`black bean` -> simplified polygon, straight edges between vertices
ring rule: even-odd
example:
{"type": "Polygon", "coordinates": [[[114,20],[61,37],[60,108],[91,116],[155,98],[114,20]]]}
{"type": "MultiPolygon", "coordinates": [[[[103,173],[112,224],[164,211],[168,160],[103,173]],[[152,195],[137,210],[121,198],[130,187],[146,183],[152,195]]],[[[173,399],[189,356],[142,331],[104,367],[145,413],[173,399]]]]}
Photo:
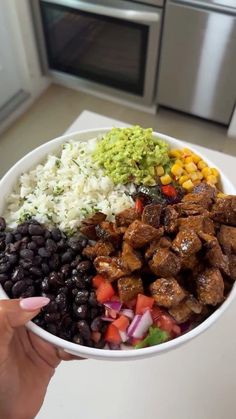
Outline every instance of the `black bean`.
{"type": "Polygon", "coordinates": [[[93,276],[94,275],[86,275],[84,278],[84,284],[85,284],[87,288],[91,287],[93,276]]]}
{"type": "Polygon", "coordinates": [[[95,332],[100,332],[101,330],[102,325],[102,321],[100,317],[95,317],[92,322],[91,325],[91,330],[95,332]]]}
{"type": "Polygon", "coordinates": [[[44,234],[45,239],[51,238],[51,234],[49,230],[46,230],[44,234]]]}
{"type": "Polygon", "coordinates": [[[61,293],[56,296],[55,300],[58,306],[59,310],[64,310],[66,308],[67,302],[67,298],[65,294],[63,293],[61,293]]]}
{"type": "Polygon", "coordinates": [[[88,239],[84,237],[81,239],[81,244],[82,248],[86,247],[88,243],[88,239]]]}
{"type": "Polygon", "coordinates": [[[24,259],[33,259],[34,255],[34,252],[32,250],[28,249],[25,249],[20,251],[20,256],[24,259]]]}
{"type": "Polygon", "coordinates": [[[72,268],[76,268],[79,263],[81,262],[82,258],[82,256],[81,255],[77,255],[73,261],[72,261],[70,265],[72,268]]]}
{"type": "Polygon", "coordinates": [[[51,255],[51,253],[46,248],[42,247],[38,249],[38,253],[41,257],[45,258],[49,258],[51,255]]]}
{"type": "Polygon", "coordinates": [[[75,269],[72,270],[72,275],[74,276],[78,275],[78,271],[75,269]]]}
{"type": "Polygon", "coordinates": [[[13,285],[12,290],[13,297],[20,297],[22,293],[26,291],[27,286],[23,280],[21,280],[17,282],[13,285]]]}
{"type": "Polygon", "coordinates": [[[92,320],[97,317],[100,313],[99,312],[99,308],[97,307],[91,307],[89,311],[90,317],[92,320]]]}
{"type": "Polygon", "coordinates": [[[86,289],[86,286],[82,278],[78,275],[74,275],[72,278],[72,280],[75,286],[79,288],[80,289],[86,289]]]}
{"type": "Polygon", "coordinates": [[[4,250],[5,248],[5,237],[1,237],[0,240],[0,250],[4,250]]]}
{"type": "Polygon", "coordinates": [[[54,323],[59,321],[60,319],[60,314],[58,313],[45,313],[44,318],[45,322],[50,323],[54,323]]]}
{"type": "Polygon", "coordinates": [[[8,275],[4,273],[3,273],[1,274],[0,275],[0,284],[3,285],[8,279],[8,275]]]}
{"type": "Polygon", "coordinates": [[[29,269],[29,273],[34,276],[38,277],[42,277],[42,270],[40,268],[33,266],[29,269]]]}
{"type": "Polygon", "coordinates": [[[70,274],[71,270],[70,264],[66,264],[62,266],[60,271],[63,276],[63,278],[67,278],[70,274]]]}
{"type": "Polygon", "coordinates": [[[58,293],[62,293],[66,295],[67,295],[69,291],[67,287],[62,287],[58,289],[58,293]]]}
{"type": "Polygon", "coordinates": [[[31,286],[28,286],[28,287],[21,295],[22,298],[27,298],[35,296],[36,292],[35,293],[35,288],[32,284],[31,286]]]}
{"type": "Polygon", "coordinates": [[[88,302],[90,306],[95,307],[96,307],[98,303],[97,300],[96,295],[94,291],[93,291],[91,292],[90,293],[90,294],[88,302]]]}
{"type": "Polygon", "coordinates": [[[93,347],[94,345],[94,341],[93,343],[92,339],[88,339],[84,340],[84,346],[93,347]]]}
{"type": "Polygon", "coordinates": [[[49,250],[50,253],[55,253],[57,250],[57,245],[55,241],[51,239],[47,239],[46,242],[46,246],[45,246],[47,250],[49,250]]]}
{"type": "Polygon", "coordinates": [[[22,239],[22,235],[19,233],[15,233],[14,235],[15,241],[20,241],[22,239]]]}
{"type": "Polygon", "coordinates": [[[5,243],[8,244],[13,243],[14,239],[14,237],[12,233],[8,232],[7,231],[5,238],[5,243]]]}
{"type": "Polygon", "coordinates": [[[68,263],[70,263],[71,262],[73,258],[73,254],[72,251],[68,250],[66,252],[61,255],[61,261],[63,264],[68,263]]]}
{"type": "Polygon", "coordinates": [[[61,339],[68,340],[70,341],[72,337],[71,331],[69,330],[60,330],[59,332],[59,336],[61,339]]]}
{"type": "Polygon", "coordinates": [[[11,264],[8,262],[3,262],[5,263],[1,263],[0,266],[0,273],[4,273],[9,271],[11,267],[11,264]]]}
{"type": "Polygon", "coordinates": [[[8,257],[5,255],[7,254],[5,254],[2,252],[1,251],[2,254],[0,258],[0,264],[8,262],[8,257]]]}
{"type": "Polygon", "coordinates": [[[81,273],[85,273],[89,271],[92,267],[92,263],[89,261],[83,261],[79,263],[77,267],[77,270],[81,273]]]}
{"type": "Polygon", "coordinates": [[[45,231],[43,227],[37,224],[30,224],[28,228],[28,231],[31,236],[35,236],[35,235],[39,236],[43,235],[45,231]]]}
{"type": "Polygon", "coordinates": [[[40,318],[36,318],[32,320],[34,321],[33,322],[37,325],[41,327],[45,326],[44,325],[44,321],[40,318]]]}
{"type": "Polygon", "coordinates": [[[64,239],[62,239],[58,242],[57,243],[58,249],[62,250],[66,248],[66,240],[64,239]]]}
{"type": "Polygon", "coordinates": [[[0,231],[4,231],[6,228],[6,223],[4,218],[2,217],[0,217],[0,231]]]}
{"type": "Polygon", "coordinates": [[[20,259],[19,262],[20,266],[21,266],[25,269],[30,269],[31,266],[32,268],[33,264],[33,260],[31,259],[20,259]]]}
{"type": "Polygon", "coordinates": [[[13,253],[11,254],[9,254],[8,257],[8,261],[11,265],[15,265],[17,263],[18,259],[18,255],[13,253]]]}
{"type": "Polygon", "coordinates": [[[46,330],[50,333],[54,335],[56,335],[58,332],[58,327],[57,325],[53,323],[50,323],[46,325],[46,330]]]}
{"type": "Polygon", "coordinates": [[[36,282],[34,281],[29,277],[25,277],[24,280],[25,284],[28,286],[30,286],[34,284],[36,282]]]}
{"type": "Polygon", "coordinates": [[[87,305],[83,304],[78,306],[74,304],[73,308],[73,312],[76,317],[77,318],[82,319],[86,319],[86,318],[88,314],[88,309],[87,305]]]}
{"type": "Polygon", "coordinates": [[[51,230],[51,234],[54,241],[55,240],[56,242],[60,241],[61,237],[61,233],[59,229],[58,228],[54,228],[51,230]]]}
{"type": "Polygon", "coordinates": [[[73,342],[79,345],[83,345],[84,343],[84,341],[82,337],[78,334],[76,334],[75,336],[74,334],[73,341],[73,342]]]}
{"type": "Polygon", "coordinates": [[[50,271],[48,264],[44,262],[44,264],[43,262],[41,268],[43,273],[43,274],[48,275],[50,271]]]}
{"type": "Polygon", "coordinates": [[[79,304],[83,304],[87,302],[88,301],[89,293],[87,290],[81,290],[80,292],[79,290],[75,298],[75,303],[79,305],[79,304]]]}
{"type": "Polygon", "coordinates": [[[50,301],[49,304],[44,307],[43,310],[44,311],[48,313],[52,313],[57,312],[58,306],[56,302],[54,301],[50,301]]]}
{"type": "Polygon", "coordinates": [[[85,320],[81,320],[77,322],[77,327],[80,334],[83,338],[87,340],[91,338],[91,332],[88,324],[85,320]]]}
{"type": "Polygon", "coordinates": [[[28,233],[28,231],[29,227],[27,223],[23,223],[23,224],[18,225],[16,229],[16,233],[19,233],[23,235],[27,235],[28,233]]]}
{"type": "Polygon", "coordinates": [[[103,349],[106,343],[104,339],[102,339],[99,341],[94,343],[94,347],[97,349],[103,349]]]}
{"type": "Polygon", "coordinates": [[[37,267],[41,265],[42,261],[42,258],[38,255],[36,255],[33,260],[33,266],[37,266],[37,267]]]}
{"type": "Polygon", "coordinates": [[[45,244],[45,240],[43,236],[32,235],[34,236],[30,237],[33,239],[31,240],[37,244],[37,245],[41,247],[42,246],[45,244]]]}
{"type": "Polygon", "coordinates": [[[55,287],[56,287],[60,286],[64,284],[62,278],[63,277],[59,274],[61,273],[53,272],[51,274],[50,272],[48,279],[50,286],[55,287]]]}
{"type": "Polygon", "coordinates": [[[13,272],[11,278],[13,282],[16,282],[23,279],[24,277],[24,271],[22,267],[20,266],[18,266],[13,272]]]}
{"type": "Polygon", "coordinates": [[[11,243],[7,246],[7,250],[9,253],[16,252],[20,249],[21,243],[21,241],[16,241],[15,243],[11,243]]]}
{"type": "Polygon", "coordinates": [[[81,252],[82,248],[81,242],[78,237],[72,237],[68,239],[67,243],[69,247],[75,251],[79,252],[80,250],[81,252]]]}
{"type": "Polygon", "coordinates": [[[59,268],[60,264],[59,258],[58,254],[54,253],[49,260],[49,267],[53,270],[57,270],[59,268]]]}
{"type": "Polygon", "coordinates": [[[32,241],[28,243],[27,246],[28,249],[34,251],[37,249],[37,244],[34,242],[32,241]]]}
{"type": "Polygon", "coordinates": [[[74,286],[74,282],[73,282],[72,278],[70,278],[65,281],[65,285],[69,288],[73,287],[74,286]]]}
{"type": "Polygon", "coordinates": [[[9,280],[5,282],[4,285],[4,289],[8,295],[9,293],[10,295],[12,288],[13,284],[12,281],[9,280]]]}
{"type": "Polygon", "coordinates": [[[49,285],[49,281],[48,277],[45,277],[42,282],[41,285],[41,289],[43,292],[47,292],[48,291],[50,287],[49,285]]]}

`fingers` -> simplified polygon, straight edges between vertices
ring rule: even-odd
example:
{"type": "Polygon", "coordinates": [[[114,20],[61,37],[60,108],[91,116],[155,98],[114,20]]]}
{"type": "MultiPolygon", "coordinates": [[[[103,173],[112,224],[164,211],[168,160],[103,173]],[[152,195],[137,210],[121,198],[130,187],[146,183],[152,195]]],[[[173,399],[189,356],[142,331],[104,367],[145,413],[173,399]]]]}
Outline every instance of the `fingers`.
{"type": "Polygon", "coordinates": [[[19,327],[24,325],[39,313],[40,309],[49,303],[50,300],[48,298],[40,297],[33,297],[20,300],[0,300],[0,329],[1,343],[8,344],[10,341],[14,331],[14,328],[19,327]]]}
{"type": "Polygon", "coordinates": [[[87,358],[78,357],[70,354],[61,349],[57,349],[57,354],[60,360],[66,361],[77,360],[84,360],[87,358]]]}

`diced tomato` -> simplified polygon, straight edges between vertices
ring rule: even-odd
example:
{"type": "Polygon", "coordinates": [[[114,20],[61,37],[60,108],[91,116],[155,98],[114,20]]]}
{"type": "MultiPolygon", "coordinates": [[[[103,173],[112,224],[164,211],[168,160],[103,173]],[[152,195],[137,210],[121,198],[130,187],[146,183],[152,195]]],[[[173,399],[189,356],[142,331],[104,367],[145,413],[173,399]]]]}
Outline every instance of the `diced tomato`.
{"type": "Polygon", "coordinates": [[[99,332],[92,332],[91,335],[92,340],[96,343],[98,343],[100,341],[101,337],[101,333],[99,332]]]}
{"type": "Polygon", "coordinates": [[[179,336],[181,334],[181,330],[180,326],[179,326],[176,324],[174,324],[172,328],[172,332],[175,336],[179,336]]]}
{"type": "Polygon", "coordinates": [[[136,305],[136,308],[135,313],[138,314],[142,314],[148,309],[152,309],[154,302],[154,298],[146,296],[142,294],[138,294],[136,305]]]}
{"type": "Polygon", "coordinates": [[[93,286],[95,288],[99,288],[100,285],[106,281],[104,277],[103,276],[98,274],[99,275],[95,275],[92,280],[93,286]]]}
{"type": "Polygon", "coordinates": [[[153,321],[155,324],[157,320],[164,314],[162,309],[160,307],[156,306],[154,306],[151,311],[152,319],[153,317],[153,321]]]}
{"type": "Polygon", "coordinates": [[[125,304],[127,307],[128,308],[134,310],[136,305],[136,298],[135,298],[131,300],[125,303],[125,304]]]}
{"type": "Polygon", "coordinates": [[[118,330],[122,331],[126,331],[126,329],[127,329],[129,325],[129,321],[127,317],[123,315],[122,315],[112,323],[115,327],[117,327],[118,330]]]}
{"type": "Polygon", "coordinates": [[[135,207],[136,211],[142,213],[143,211],[143,209],[144,207],[142,202],[141,199],[136,199],[135,203],[135,207]]]}
{"type": "Polygon", "coordinates": [[[170,316],[163,310],[159,307],[158,306],[154,306],[151,312],[154,324],[160,328],[160,329],[164,330],[172,335],[177,336],[181,334],[181,330],[180,328],[172,317],[170,316]]]}
{"type": "Polygon", "coordinates": [[[121,342],[121,337],[118,329],[111,323],[110,323],[107,328],[105,335],[105,341],[111,343],[116,344],[120,344],[121,342]]]}
{"type": "Polygon", "coordinates": [[[177,196],[177,192],[174,186],[172,185],[163,185],[161,188],[163,194],[167,196],[168,197],[176,198],[175,197],[177,196]]]}
{"type": "Polygon", "coordinates": [[[96,295],[98,302],[103,303],[110,300],[115,293],[115,292],[112,286],[109,282],[103,282],[105,283],[101,283],[99,287],[96,291],[96,295]]]}
{"type": "Polygon", "coordinates": [[[164,314],[163,315],[162,314],[158,320],[157,319],[157,324],[160,329],[165,330],[165,331],[171,333],[172,331],[174,321],[173,323],[173,321],[168,315],[164,314]]]}

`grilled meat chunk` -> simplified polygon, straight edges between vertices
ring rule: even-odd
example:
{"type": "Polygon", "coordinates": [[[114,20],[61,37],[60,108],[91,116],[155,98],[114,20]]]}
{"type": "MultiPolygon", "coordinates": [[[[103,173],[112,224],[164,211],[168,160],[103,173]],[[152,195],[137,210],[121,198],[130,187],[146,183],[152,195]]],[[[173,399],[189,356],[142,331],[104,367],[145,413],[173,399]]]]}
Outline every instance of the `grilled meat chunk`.
{"type": "Polygon", "coordinates": [[[145,206],[142,215],[142,222],[147,224],[155,228],[158,228],[160,225],[160,219],[162,210],[162,206],[158,204],[150,204],[145,206]]]}
{"type": "Polygon", "coordinates": [[[126,241],[134,248],[140,248],[146,245],[156,238],[158,238],[160,233],[159,234],[159,230],[138,220],[135,220],[127,229],[124,236],[125,241],[126,241]]]}
{"type": "Polygon", "coordinates": [[[174,251],[182,256],[188,257],[189,256],[196,253],[200,250],[202,246],[201,241],[198,236],[194,231],[195,230],[181,230],[177,235],[172,244],[172,248],[174,251]]]}
{"type": "Polygon", "coordinates": [[[163,277],[175,276],[180,270],[181,266],[181,262],[179,257],[172,252],[167,248],[159,248],[155,253],[153,257],[149,263],[149,266],[151,270],[154,274],[158,276],[163,277]]]}
{"type": "Polygon", "coordinates": [[[176,232],[178,225],[178,212],[173,208],[175,207],[168,205],[164,210],[163,222],[164,226],[165,232],[170,234],[176,232]]]}
{"type": "Polygon", "coordinates": [[[208,195],[210,197],[208,198],[214,199],[216,196],[217,191],[215,187],[208,184],[204,182],[201,182],[199,185],[195,186],[192,193],[195,194],[203,193],[208,195]]]}
{"type": "Polygon", "coordinates": [[[230,278],[235,281],[236,281],[236,255],[228,255],[229,262],[230,278]]]}
{"type": "Polygon", "coordinates": [[[197,234],[201,231],[208,234],[213,234],[213,236],[215,231],[214,226],[214,224],[211,219],[206,216],[202,215],[197,215],[195,216],[190,216],[187,218],[179,218],[178,222],[179,228],[179,230],[187,229],[188,230],[194,230],[197,234]]]}
{"type": "Polygon", "coordinates": [[[83,226],[83,224],[80,229],[80,232],[84,235],[89,239],[92,240],[96,240],[98,238],[96,232],[95,225],[87,225],[83,226]]]}
{"type": "Polygon", "coordinates": [[[224,225],[221,225],[220,230],[218,234],[218,239],[223,249],[225,254],[229,254],[233,253],[236,254],[236,228],[224,225]]]}
{"type": "Polygon", "coordinates": [[[86,246],[83,251],[82,254],[90,259],[93,259],[97,257],[98,256],[110,256],[114,251],[115,250],[113,245],[109,242],[104,242],[100,240],[97,242],[92,246],[86,246]]]}
{"type": "Polygon", "coordinates": [[[222,302],[224,298],[224,282],[221,274],[218,268],[207,268],[203,272],[199,274],[196,280],[197,288],[197,293],[199,302],[205,305],[212,305],[214,306],[222,302]]]}
{"type": "Polygon", "coordinates": [[[206,250],[207,248],[206,255],[206,259],[209,265],[213,267],[218,268],[224,273],[227,275],[230,275],[229,266],[229,261],[227,255],[224,255],[222,251],[218,241],[216,237],[214,237],[214,239],[206,243],[206,250]]]}
{"type": "Polygon", "coordinates": [[[215,202],[212,207],[211,216],[213,220],[221,223],[233,226],[236,226],[236,196],[232,196],[230,195],[223,198],[216,198],[215,202]]]}
{"type": "Polygon", "coordinates": [[[115,218],[116,224],[118,227],[123,226],[127,227],[134,221],[141,218],[141,214],[134,208],[128,208],[130,209],[126,209],[116,215],[115,218]]]}
{"type": "Polygon", "coordinates": [[[121,242],[122,238],[122,233],[121,235],[120,231],[117,231],[114,223],[112,222],[104,221],[95,227],[97,236],[102,240],[105,241],[111,242],[114,246],[118,246],[121,242]]]}
{"type": "Polygon", "coordinates": [[[111,282],[120,278],[130,273],[128,269],[123,266],[122,259],[118,257],[100,256],[98,256],[94,261],[94,265],[98,273],[104,276],[107,280],[111,282]]]}
{"type": "Polygon", "coordinates": [[[190,270],[194,271],[199,264],[199,260],[195,253],[190,255],[189,254],[181,257],[181,269],[184,270],[190,270]]]}
{"type": "Polygon", "coordinates": [[[175,279],[171,277],[167,278],[160,278],[158,279],[150,285],[150,290],[151,294],[158,305],[163,306],[167,308],[173,307],[177,305],[185,298],[186,294],[185,290],[181,287],[175,279]]]}
{"type": "Polygon", "coordinates": [[[212,199],[207,192],[201,192],[197,193],[190,193],[185,195],[182,200],[183,203],[187,203],[191,204],[198,205],[203,208],[208,209],[211,207],[212,203],[212,199]]]}
{"type": "Polygon", "coordinates": [[[145,259],[148,260],[152,258],[157,250],[160,248],[170,248],[172,244],[171,239],[168,237],[164,236],[159,239],[155,240],[153,240],[147,248],[146,252],[145,253],[145,259]]]}
{"type": "Polygon", "coordinates": [[[141,269],[142,265],[142,261],[141,254],[137,251],[132,248],[127,242],[123,242],[122,253],[121,258],[122,256],[122,262],[124,267],[126,268],[131,272],[132,272],[136,270],[141,269]]]}
{"type": "Polygon", "coordinates": [[[83,220],[82,223],[84,225],[97,225],[106,220],[107,215],[103,213],[98,211],[99,212],[97,212],[91,216],[83,220]]]}
{"type": "Polygon", "coordinates": [[[171,308],[169,310],[170,315],[175,319],[177,323],[181,324],[187,321],[191,318],[193,314],[200,314],[202,310],[202,305],[191,295],[190,295],[178,304],[178,305],[171,308]]]}
{"type": "Polygon", "coordinates": [[[118,291],[120,299],[123,302],[127,302],[135,298],[140,292],[141,294],[144,292],[141,278],[136,276],[128,276],[126,277],[120,278],[118,281],[118,291]]]}

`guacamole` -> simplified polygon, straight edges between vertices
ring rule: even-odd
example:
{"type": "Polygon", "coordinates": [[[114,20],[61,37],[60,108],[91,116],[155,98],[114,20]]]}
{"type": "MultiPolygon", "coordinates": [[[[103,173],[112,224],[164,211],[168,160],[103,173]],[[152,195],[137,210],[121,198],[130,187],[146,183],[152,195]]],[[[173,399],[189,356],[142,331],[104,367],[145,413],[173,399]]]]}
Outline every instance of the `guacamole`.
{"type": "Polygon", "coordinates": [[[130,128],[114,128],[105,135],[98,143],[93,156],[94,160],[104,169],[106,175],[110,177],[115,184],[125,184],[131,182],[137,184],[152,185],[156,184],[156,177],[155,167],[159,165],[166,166],[169,162],[168,152],[169,148],[167,143],[160,139],[153,137],[153,132],[151,128],[145,129],[139,126],[134,126],[130,128]]]}

